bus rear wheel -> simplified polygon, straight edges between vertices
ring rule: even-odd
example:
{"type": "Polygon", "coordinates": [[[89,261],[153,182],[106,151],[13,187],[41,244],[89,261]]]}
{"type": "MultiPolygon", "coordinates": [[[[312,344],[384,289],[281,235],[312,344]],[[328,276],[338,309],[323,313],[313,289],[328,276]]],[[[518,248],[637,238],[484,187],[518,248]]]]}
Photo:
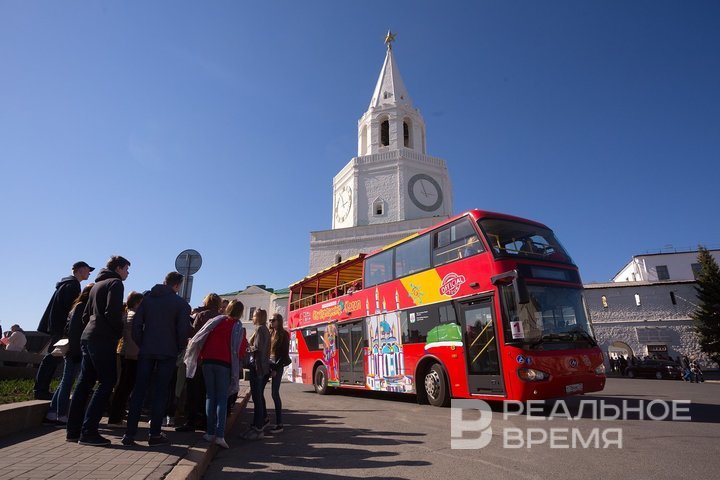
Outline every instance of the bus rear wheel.
{"type": "Polygon", "coordinates": [[[316,368],[314,379],[314,386],[315,392],[321,395],[325,395],[328,394],[327,375],[326,366],[321,365],[316,368]]]}
{"type": "Polygon", "coordinates": [[[434,406],[448,406],[450,398],[448,392],[447,380],[444,372],[440,364],[434,363],[426,373],[424,380],[425,392],[428,402],[434,406]]]}

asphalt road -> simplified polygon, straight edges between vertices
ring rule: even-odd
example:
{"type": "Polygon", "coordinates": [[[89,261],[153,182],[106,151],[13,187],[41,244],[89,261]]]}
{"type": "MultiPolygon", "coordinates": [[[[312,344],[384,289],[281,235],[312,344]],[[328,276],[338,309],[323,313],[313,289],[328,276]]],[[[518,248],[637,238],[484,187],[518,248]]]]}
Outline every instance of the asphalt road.
{"type": "MultiPolygon", "coordinates": [[[[417,405],[413,396],[352,392],[323,396],[316,395],[309,385],[283,384],[281,390],[285,408],[285,432],[257,441],[242,440],[238,436],[247,426],[253,408],[251,403],[241,423],[227,438],[232,449],[218,453],[205,475],[206,479],[248,478],[253,479],[333,480],[343,478],[420,479],[468,479],[472,478],[565,479],[717,479],[720,475],[720,383],[689,384],[677,381],[628,379],[609,379],[605,390],[599,394],[576,397],[564,405],[548,404],[541,414],[503,417],[503,407],[496,405],[491,414],[492,437],[487,445],[478,449],[451,449],[451,409],[417,405]],[[575,418],[580,400],[617,406],[623,412],[623,401],[634,408],[643,405],[645,413],[650,401],[690,400],[689,421],[639,419],[637,413],[630,412],[630,420],[596,420],[589,406],[583,407],[581,418],[569,420],[560,416],[568,412],[575,418]],[[553,428],[556,436],[555,441],[527,446],[528,431],[534,441],[542,441],[542,429],[549,437],[553,428]],[[519,446],[519,437],[506,438],[509,429],[523,436],[523,448],[509,448],[503,443],[519,446]],[[606,435],[613,443],[605,445],[603,434],[608,429],[620,429],[621,433],[606,435]],[[577,432],[575,448],[551,448],[571,444],[572,431],[577,432]],[[598,429],[597,443],[592,435],[594,429],[598,429]],[[623,441],[620,447],[616,441],[620,435],[623,441]],[[542,420],[552,413],[553,420],[542,420]]],[[[664,406],[656,401],[650,413],[657,418],[665,415],[664,406]]],[[[269,390],[265,395],[272,409],[269,390]]],[[[478,437],[472,432],[465,437],[478,437]]]]}

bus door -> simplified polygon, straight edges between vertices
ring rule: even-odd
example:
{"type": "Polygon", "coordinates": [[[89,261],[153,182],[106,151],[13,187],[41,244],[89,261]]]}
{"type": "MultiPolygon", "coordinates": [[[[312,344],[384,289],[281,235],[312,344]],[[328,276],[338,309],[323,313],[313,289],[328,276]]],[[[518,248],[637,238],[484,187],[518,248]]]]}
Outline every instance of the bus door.
{"type": "Polygon", "coordinates": [[[469,393],[474,394],[482,393],[489,394],[500,394],[504,393],[499,357],[498,340],[496,336],[491,298],[487,298],[459,304],[461,316],[460,317],[465,348],[469,393]]]}
{"type": "Polygon", "coordinates": [[[339,349],[340,381],[343,384],[352,384],[365,385],[364,360],[364,321],[357,322],[349,323],[338,325],[339,349]]]}

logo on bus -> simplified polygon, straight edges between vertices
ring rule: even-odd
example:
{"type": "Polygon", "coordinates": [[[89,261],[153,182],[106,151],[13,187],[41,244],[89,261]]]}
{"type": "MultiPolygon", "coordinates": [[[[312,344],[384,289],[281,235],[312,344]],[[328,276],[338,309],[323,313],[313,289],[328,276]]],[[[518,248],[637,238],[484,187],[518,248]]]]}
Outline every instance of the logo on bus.
{"type": "Polygon", "coordinates": [[[463,275],[458,275],[457,273],[451,272],[446,275],[442,280],[440,288],[440,293],[444,295],[450,296],[454,296],[459,290],[461,286],[466,280],[463,275]]]}

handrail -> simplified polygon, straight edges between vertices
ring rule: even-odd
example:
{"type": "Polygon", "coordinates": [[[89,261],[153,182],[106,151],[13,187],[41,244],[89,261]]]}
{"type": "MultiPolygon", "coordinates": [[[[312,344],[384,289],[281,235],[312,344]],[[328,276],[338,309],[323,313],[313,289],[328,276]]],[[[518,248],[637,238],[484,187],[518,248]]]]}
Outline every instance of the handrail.
{"type": "Polygon", "coordinates": [[[301,298],[290,303],[290,311],[295,310],[299,308],[303,308],[317,303],[321,303],[338,297],[346,294],[349,288],[359,283],[362,286],[362,277],[355,279],[336,286],[301,298]]]}

